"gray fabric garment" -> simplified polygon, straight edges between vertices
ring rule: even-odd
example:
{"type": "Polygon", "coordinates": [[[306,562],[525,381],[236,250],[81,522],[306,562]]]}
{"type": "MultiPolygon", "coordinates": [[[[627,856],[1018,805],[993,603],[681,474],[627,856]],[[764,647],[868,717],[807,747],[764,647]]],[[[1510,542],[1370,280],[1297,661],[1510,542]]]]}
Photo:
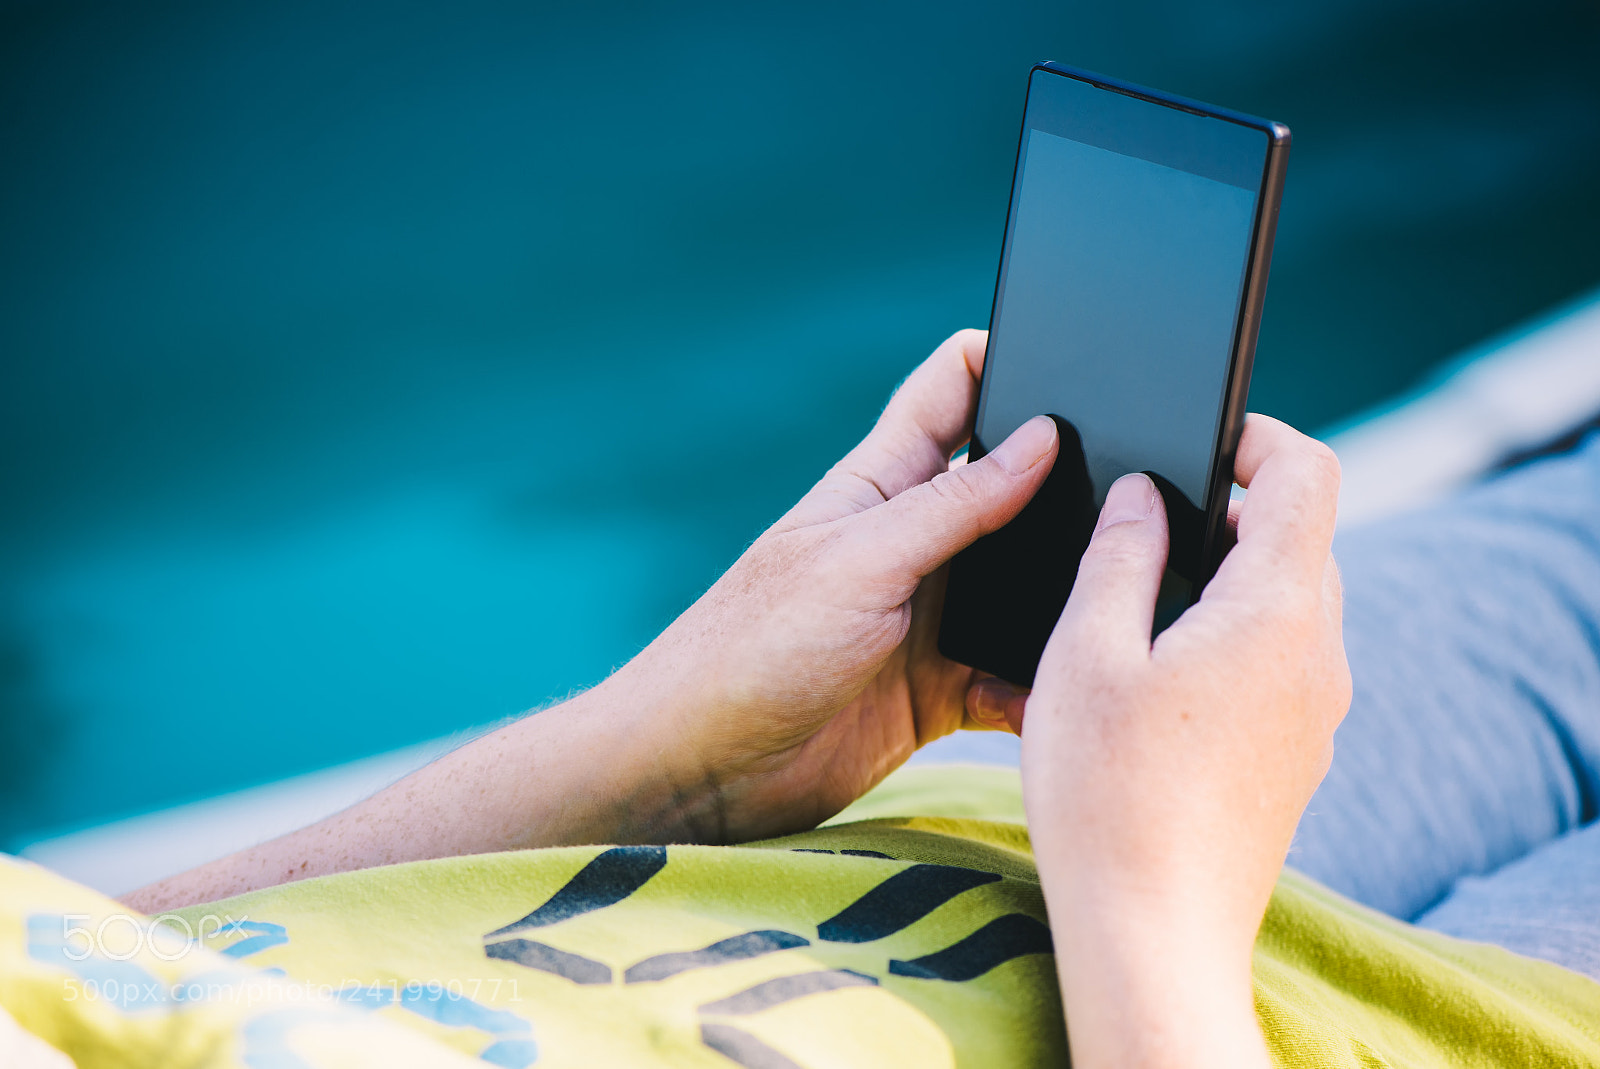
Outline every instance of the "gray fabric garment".
{"type": "Polygon", "coordinates": [[[1302,819],[1289,862],[1337,890],[1399,918],[1551,960],[1600,979],[1600,832],[1592,827],[1600,794],[1600,437],[1573,454],[1538,462],[1477,487],[1441,506],[1352,531],[1335,542],[1346,588],[1345,636],[1356,690],[1350,714],[1336,735],[1333,767],[1302,819]]]}
{"type": "Polygon", "coordinates": [[[1457,881],[1447,897],[1415,921],[1418,925],[1459,937],[1500,945],[1530,956],[1541,958],[1600,979],[1600,850],[1600,822],[1558,837],[1486,877],[1466,876],[1457,881]]]}

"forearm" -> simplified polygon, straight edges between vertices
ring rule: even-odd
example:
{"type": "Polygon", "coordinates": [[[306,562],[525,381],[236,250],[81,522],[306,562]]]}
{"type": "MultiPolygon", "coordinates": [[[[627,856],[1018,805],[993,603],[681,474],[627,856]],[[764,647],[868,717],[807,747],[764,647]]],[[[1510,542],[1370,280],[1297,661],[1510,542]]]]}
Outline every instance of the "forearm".
{"type": "Polygon", "coordinates": [[[613,680],[563,704],[526,717],[467,744],[352,807],[315,824],[124,895],[127,904],[148,914],[302,879],[421,859],[558,845],[681,840],[702,811],[715,807],[714,785],[685,766],[680,752],[669,766],[651,719],[656,711],[633,699],[624,680],[613,680]]]}

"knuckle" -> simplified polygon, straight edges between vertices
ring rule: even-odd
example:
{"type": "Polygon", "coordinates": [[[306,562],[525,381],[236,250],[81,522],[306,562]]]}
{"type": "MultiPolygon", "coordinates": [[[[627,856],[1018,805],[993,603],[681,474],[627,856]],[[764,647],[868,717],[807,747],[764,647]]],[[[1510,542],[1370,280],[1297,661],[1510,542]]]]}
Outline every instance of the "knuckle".
{"type": "Polygon", "coordinates": [[[930,495],[939,503],[955,510],[964,510],[976,504],[982,496],[978,483],[978,465],[974,465],[938,474],[927,484],[930,495]]]}
{"type": "Polygon", "coordinates": [[[1150,555],[1145,547],[1122,537],[1110,537],[1102,539],[1089,549],[1088,555],[1097,566],[1115,570],[1123,570],[1143,564],[1150,555]]]}
{"type": "Polygon", "coordinates": [[[1307,438],[1304,450],[1306,467],[1311,476],[1332,492],[1337,492],[1342,478],[1342,468],[1336,453],[1324,442],[1314,439],[1307,438]]]}
{"type": "Polygon", "coordinates": [[[1085,554],[1085,560],[1110,569],[1123,570],[1145,565],[1166,548],[1147,524],[1123,523],[1108,527],[1095,536],[1085,554]]]}
{"type": "Polygon", "coordinates": [[[1325,568],[1325,584],[1327,595],[1332,607],[1337,610],[1342,609],[1344,597],[1344,590],[1341,570],[1335,558],[1330,553],[1325,568]]]}

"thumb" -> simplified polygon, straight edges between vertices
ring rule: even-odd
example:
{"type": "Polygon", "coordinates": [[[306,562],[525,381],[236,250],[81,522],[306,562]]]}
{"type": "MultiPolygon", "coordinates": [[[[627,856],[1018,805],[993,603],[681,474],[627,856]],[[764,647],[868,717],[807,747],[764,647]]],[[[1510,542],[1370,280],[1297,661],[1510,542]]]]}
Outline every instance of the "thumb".
{"type": "Polygon", "coordinates": [[[936,570],[967,545],[1009,522],[1029,501],[1047,476],[1058,448],[1055,424],[1047,415],[1032,418],[983,458],[936,475],[932,480],[920,483],[859,515],[854,534],[870,556],[884,561],[905,580],[917,580],[936,570]]]}
{"type": "Polygon", "coordinates": [[[1109,490],[1094,533],[1082,559],[1072,591],[1056,630],[1068,649],[1107,649],[1115,651],[1149,651],[1155,604],[1168,554],[1168,531],[1164,503],[1151,478],[1136,472],[1119,478],[1109,490]]]}

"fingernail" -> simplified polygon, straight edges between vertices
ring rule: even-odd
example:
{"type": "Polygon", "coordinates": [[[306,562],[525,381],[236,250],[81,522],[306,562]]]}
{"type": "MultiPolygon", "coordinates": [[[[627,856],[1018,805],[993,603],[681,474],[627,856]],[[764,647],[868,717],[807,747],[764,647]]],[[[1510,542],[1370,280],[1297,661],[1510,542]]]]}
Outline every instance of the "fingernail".
{"type": "Polygon", "coordinates": [[[1048,416],[1041,415],[1031,419],[1016,430],[989,454],[1003,468],[1011,474],[1022,474],[1030,469],[1047,455],[1055,442],[1056,430],[1054,423],[1048,416]]]}
{"type": "Polygon", "coordinates": [[[1141,473],[1132,473],[1119,478],[1109,490],[1096,527],[1096,532],[1119,523],[1142,520],[1151,515],[1157,490],[1149,477],[1141,473]]]}
{"type": "Polygon", "coordinates": [[[1006,730],[1016,733],[1028,692],[998,678],[985,678],[972,685],[967,698],[968,712],[973,719],[993,729],[1006,730]]]}
{"type": "Polygon", "coordinates": [[[976,720],[987,725],[998,725],[1004,723],[1005,700],[1010,695],[1012,688],[997,679],[983,679],[973,685],[969,694],[969,714],[976,720]]]}

